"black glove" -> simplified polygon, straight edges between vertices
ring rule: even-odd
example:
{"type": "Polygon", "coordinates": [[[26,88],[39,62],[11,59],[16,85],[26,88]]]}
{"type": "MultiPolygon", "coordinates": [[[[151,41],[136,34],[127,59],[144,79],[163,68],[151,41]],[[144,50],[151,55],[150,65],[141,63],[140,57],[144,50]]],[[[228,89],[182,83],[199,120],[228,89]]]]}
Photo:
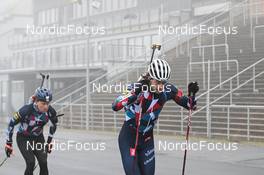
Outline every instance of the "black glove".
{"type": "Polygon", "coordinates": [[[5,146],[5,150],[7,158],[8,157],[10,157],[13,152],[12,142],[7,142],[5,146]]]}
{"type": "Polygon", "coordinates": [[[188,94],[189,98],[188,107],[192,109],[192,110],[196,110],[197,106],[197,102],[195,96],[195,95],[199,90],[199,86],[197,82],[191,82],[190,84],[189,82],[188,89],[188,94]]]}
{"type": "Polygon", "coordinates": [[[138,94],[143,91],[149,90],[148,89],[150,85],[150,78],[149,73],[144,73],[142,74],[141,75],[137,81],[138,82],[134,84],[135,93],[138,94]]]}
{"type": "Polygon", "coordinates": [[[47,143],[45,146],[45,152],[50,154],[52,150],[53,145],[51,143],[47,143]]]}
{"type": "Polygon", "coordinates": [[[149,73],[145,73],[141,74],[141,75],[138,80],[137,82],[142,84],[143,85],[150,85],[150,77],[149,73]]]}
{"type": "Polygon", "coordinates": [[[188,89],[188,96],[195,96],[195,95],[199,90],[199,86],[197,82],[191,82],[190,84],[189,82],[188,89]]]}

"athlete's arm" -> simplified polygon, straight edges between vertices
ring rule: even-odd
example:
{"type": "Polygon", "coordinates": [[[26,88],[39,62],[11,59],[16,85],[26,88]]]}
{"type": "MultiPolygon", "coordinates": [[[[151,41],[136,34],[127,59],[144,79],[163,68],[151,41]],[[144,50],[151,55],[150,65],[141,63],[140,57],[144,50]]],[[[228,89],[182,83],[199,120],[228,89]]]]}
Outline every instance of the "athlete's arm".
{"type": "Polygon", "coordinates": [[[137,100],[137,97],[140,92],[142,92],[143,87],[144,88],[142,83],[140,82],[132,84],[128,87],[128,91],[127,94],[123,95],[117,97],[112,104],[112,108],[114,111],[118,111],[122,109],[124,107],[129,105],[133,103],[137,100]]]}
{"type": "Polygon", "coordinates": [[[14,114],[10,120],[8,126],[6,133],[6,139],[7,143],[11,143],[13,142],[12,140],[13,132],[15,127],[20,121],[24,119],[27,114],[29,109],[32,106],[28,105],[25,105],[16,112],[14,114]]]}
{"type": "Polygon", "coordinates": [[[112,108],[114,111],[118,111],[122,109],[124,107],[131,104],[136,101],[137,97],[136,93],[135,93],[132,91],[128,93],[129,94],[119,96],[116,98],[112,104],[112,108]]]}
{"type": "Polygon", "coordinates": [[[189,103],[189,98],[185,95],[184,95],[182,90],[177,88],[177,87],[173,85],[168,83],[168,84],[165,85],[165,93],[167,94],[168,100],[172,99],[174,101],[179,105],[189,110],[189,106],[188,101],[189,103]]]}
{"type": "Polygon", "coordinates": [[[52,140],[57,128],[58,119],[56,110],[51,106],[49,106],[49,110],[48,113],[50,122],[49,133],[47,141],[48,144],[52,142],[52,140]]]}

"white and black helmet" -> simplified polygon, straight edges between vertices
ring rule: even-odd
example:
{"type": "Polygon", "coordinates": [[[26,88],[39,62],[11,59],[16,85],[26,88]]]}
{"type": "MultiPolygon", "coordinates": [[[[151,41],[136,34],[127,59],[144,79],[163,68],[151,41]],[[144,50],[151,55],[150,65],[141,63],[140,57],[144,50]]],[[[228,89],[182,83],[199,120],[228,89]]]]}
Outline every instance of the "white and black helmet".
{"type": "Polygon", "coordinates": [[[156,59],[149,65],[148,70],[148,72],[151,78],[152,78],[159,81],[167,81],[170,77],[171,69],[167,61],[166,61],[162,59],[156,59]]]}

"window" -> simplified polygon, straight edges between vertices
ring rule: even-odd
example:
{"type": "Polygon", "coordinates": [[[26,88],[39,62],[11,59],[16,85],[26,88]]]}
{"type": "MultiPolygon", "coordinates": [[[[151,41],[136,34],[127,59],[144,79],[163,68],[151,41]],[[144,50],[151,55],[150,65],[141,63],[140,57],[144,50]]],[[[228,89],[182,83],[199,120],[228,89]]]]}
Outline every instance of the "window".
{"type": "Polygon", "coordinates": [[[55,23],[56,19],[55,20],[56,16],[56,9],[52,8],[54,9],[51,9],[51,14],[50,12],[51,18],[50,23],[55,23]]]}
{"type": "MultiPolygon", "coordinates": [[[[18,96],[23,97],[24,97],[24,82],[22,81],[12,81],[11,84],[12,82],[11,87],[12,87],[11,92],[14,92],[10,94],[12,95],[11,96],[13,104],[12,104],[15,109],[20,107],[22,104],[23,106],[24,100],[23,98],[17,98],[18,96]]],[[[9,96],[8,98],[10,98],[9,96]]]]}
{"type": "Polygon", "coordinates": [[[45,25],[46,23],[45,12],[43,10],[41,13],[41,25],[45,25]]]}
{"type": "Polygon", "coordinates": [[[83,17],[82,16],[82,4],[78,3],[74,3],[72,6],[73,10],[73,17],[74,19],[79,18],[83,17]]]}
{"type": "Polygon", "coordinates": [[[82,0],[82,16],[87,16],[87,0],[82,0]]]}
{"type": "Polygon", "coordinates": [[[55,19],[54,17],[56,23],[57,22],[59,21],[59,9],[57,7],[55,10],[55,19]]]}
{"type": "Polygon", "coordinates": [[[138,0],[133,0],[132,6],[135,7],[138,5],[138,0]]]}
{"type": "Polygon", "coordinates": [[[135,49],[136,51],[135,56],[139,56],[142,55],[142,49],[143,51],[142,47],[142,43],[143,39],[142,37],[137,37],[135,41],[135,49]]]}
{"type": "Polygon", "coordinates": [[[124,52],[124,49],[125,51],[126,47],[123,42],[123,39],[119,39],[117,40],[118,42],[119,48],[118,55],[119,57],[124,58],[124,54],[123,56],[124,52]]]}
{"type": "Polygon", "coordinates": [[[125,7],[129,8],[133,6],[133,1],[135,0],[126,0],[127,2],[127,6],[125,7]]]}
{"type": "Polygon", "coordinates": [[[151,42],[151,36],[144,36],[143,43],[146,55],[146,57],[148,57],[152,54],[150,52],[146,52],[148,51],[148,47],[149,49],[152,43],[151,42]]]}
{"type": "Polygon", "coordinates": [[[125,7],[125,0],[119,0],[118,4],[119,2],[119,7],[120,9],[124,9],[125,7]]]}
{"type": "Polygon", "coordinates": [[[74,56],[75,60],[75,64],[79,65],[80,63],[81,52],[80,51],[80,46],[79,45],[75,45],[74,47],[74,51],[75,55],[74,56]]]}
{"type": "Polygon", "coordinates": [[[112,0],[112,10],[117,10],[118,8],[118,0],[112,0]]]}
{"type": "Polygon", "coordinates": [[[73,16],[74,12],[73,7],[73,4],[69,5],[68,6],[64,8],[64,13],[67,17],[68,18],[70,19],[73,18],[74,14],[73,16]]]}
{"type": "Polygon", "coordinates": [[[65,58],[67,63],[68,64],[72,65],[71,54],[71,50],[70,52],[71,47],[70,46],[66,46],[66,54],[65,52],[66,56],[65,58]]]}
{"type": "Polygon", "coordinates": [[[73,18],[76,18],[77,14],[76,7],[76,3],[74,3],[73,5],[72,3],[73,14],[73,18]]]}
{"type": "Polygon", "coordinates": [[[40,11],[38,14],[38,25],[42,25],[42,13],[40,11]]]}
{"type": "Polygon", "coordinates": [[[111,0],[106,0],[106,11],[111,11],[111,0]]]}
{"type": "Polygon", "coordinates": [[[59,63],[62,65],[68,65],[67,60],[67,56],[66,58],[67,54],[66,49],[65,47],[61,47],[60,50],[60,56],[59,63]]]}
{"type": "Polygon", "coordinates": [[[46,24],[49,24],[51,21],[51,10],[47,10],[45,11],[46,15],[46,24]]]}
{"type": "Polygon", "coordinates": [[[134,56],[135,54],[133,53],[135,53],[134,49],[135,41],[134,40],[136,39],[132,38],[129,38],[128,41],[129,46],[128,47],[128,56],[134,56]]]}
{"type": "Polygon", "coordinates": [[[55,21],[55,9],[53,8],[49,10],[50,19],[49,23],[54,23],[55,21]]]}
{"type": "Polygon", "coordinates": [[[108,0],[103,0],[102,4],[103,6],[102,8],[104,13],[105,12],[107,11],[107,1],[110,1],[108,0]]]}
{"type": "Polygon", "coordinates": [[[82,17],[82,5],[80,3],[76,3],[77,19],[78,18],[82,17]]]}

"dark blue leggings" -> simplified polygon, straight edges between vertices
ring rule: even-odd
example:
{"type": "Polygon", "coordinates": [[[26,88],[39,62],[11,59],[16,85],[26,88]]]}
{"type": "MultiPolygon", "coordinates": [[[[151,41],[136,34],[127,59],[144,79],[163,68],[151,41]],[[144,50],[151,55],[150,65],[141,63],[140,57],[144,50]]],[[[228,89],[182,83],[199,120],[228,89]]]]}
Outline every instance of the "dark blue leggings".
{"type": "Polygon", "coordinates": [[[47,152],[46,154],[44,150],[44,146],[39,150],[34,150],[29,146],[28,145],[29,142],[31,146],[32,145],[40,144],[44,145],[45,141],[43,134],[35,138],[30,138],[18,133],[17,136],[17,144],[20,151],[26,163],[26,169],[24,173],[24,175],[33,175],[33,173],[35,165],[35,156],[37,159],[39,164],[40,170],[40,175],[48,175],[47,158],[47,152]]]}
{"type": "Polygon", "coordinates": [[[139,134],[139,138],[137,150],[136,157],[130,155],[130,148],[134,148],[136,136],[136,131],[134,128],[130,127],[128,123],[126,121],[123,125],[118,138],[120,151],[124,170],[126,175],[154,175],[155,171],[155,157],[154,146],[153,131],[147,132],[149,133],[145,133],[145,135],[139,134]]]}

